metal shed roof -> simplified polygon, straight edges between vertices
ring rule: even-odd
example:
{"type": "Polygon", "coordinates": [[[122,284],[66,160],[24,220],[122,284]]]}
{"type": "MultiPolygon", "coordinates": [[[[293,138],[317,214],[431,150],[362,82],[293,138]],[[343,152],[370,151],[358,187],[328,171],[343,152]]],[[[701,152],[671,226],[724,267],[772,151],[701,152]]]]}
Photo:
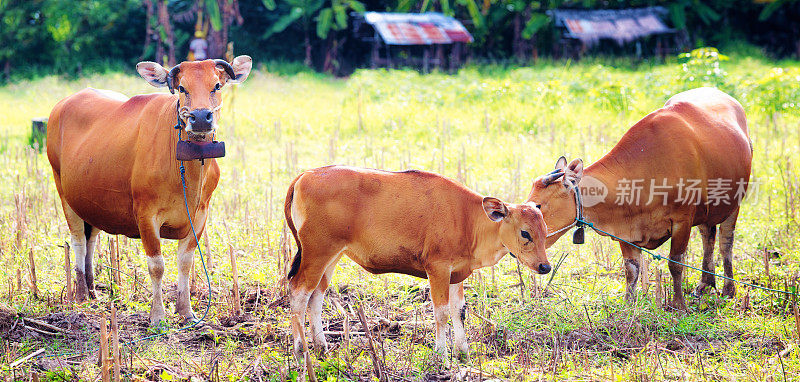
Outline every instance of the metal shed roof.
{"type": "Polygon", "coordinates": [[[365,12],[364,17],[366,22],[373,26],[376,31],[387,45],[418,45],[451,44],[455,42],[472,42],[473,38],[463,25],[455,19],[436,12],[431,12],[418,14],[406,13],[365,12]]]}
{"type": "Polygon", "coordinates": [[[668,33],[672,33],[676,31],[668,27],[659,19],[669,12],[663,7],[656,6],[646,8],[611,10],[554,10],[549,12],[554,19],[556,27],[563,27],[567,29],[566,36],[578,39],[589,44],[595,44],[599,39],[606,38],[615,40],[619,43],[627,42],[650,35],[668,33]]]}

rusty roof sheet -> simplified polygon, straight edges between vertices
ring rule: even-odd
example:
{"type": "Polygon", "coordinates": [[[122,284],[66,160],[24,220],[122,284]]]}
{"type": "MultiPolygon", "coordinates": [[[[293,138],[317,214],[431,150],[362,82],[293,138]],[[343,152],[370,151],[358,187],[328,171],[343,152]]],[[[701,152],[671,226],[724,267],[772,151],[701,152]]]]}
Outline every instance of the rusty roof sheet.
{"type": "Polygon", "coordinates": [[[365,12],[364,17],[366,22],[373,26],[384,42],[389,45],[417,45],[450,44],[457,42],[473,42],[472,36],[458,20],[440,13],[432,12],[416,14],[410,13],[399,13],[365,12]]]}

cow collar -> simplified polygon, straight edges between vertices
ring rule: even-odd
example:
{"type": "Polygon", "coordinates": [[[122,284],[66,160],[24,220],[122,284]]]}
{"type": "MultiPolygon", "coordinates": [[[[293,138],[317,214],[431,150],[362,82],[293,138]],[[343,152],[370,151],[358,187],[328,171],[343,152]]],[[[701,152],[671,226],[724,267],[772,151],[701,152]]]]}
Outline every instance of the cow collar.
{"type": "Polygon", "coordinates": [[[576,215],[575,220],[568,225],[546,235],[546,239],[575,226],[578,227],[577,228],[573,236],[573,243],[578,244],[584,244],[584,227],[586,224],[583,214],[583,209],[581,193],[577,183],[568,188],[574,191],[576,210],[576,215]]]}

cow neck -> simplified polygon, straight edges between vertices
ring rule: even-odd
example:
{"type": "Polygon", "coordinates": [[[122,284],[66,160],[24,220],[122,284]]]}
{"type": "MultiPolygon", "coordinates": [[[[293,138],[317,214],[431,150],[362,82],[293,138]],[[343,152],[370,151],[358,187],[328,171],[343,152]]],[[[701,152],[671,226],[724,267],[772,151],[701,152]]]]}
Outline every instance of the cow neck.
{"type": "MultiPolygon", "coordinates": [[[[593,224],[599,227],[612,227],[611,223],[614,219],[613,211],[619,207],[615,205],[616,193],[613,187],[616,187],[618,177],[614,175],[618,173],[603,161],[598,161],[585,169],[583,178],[591,177],[599,181],[606,186],[608,193],[602,201],[589,203],[584,202],[582,211],[584,220],[593,224]]],[[[578,188],[581,187],[579,182],[578,188]]]]}

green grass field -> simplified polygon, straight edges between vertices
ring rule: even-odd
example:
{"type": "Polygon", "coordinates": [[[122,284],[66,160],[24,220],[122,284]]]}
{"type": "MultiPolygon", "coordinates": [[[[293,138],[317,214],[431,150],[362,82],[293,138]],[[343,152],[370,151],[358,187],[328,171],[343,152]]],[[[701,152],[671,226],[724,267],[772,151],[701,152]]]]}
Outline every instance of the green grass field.
{"type": "MultiPolygon", "coordinates": [[[[178,333],[123,349],[123,375],[132,380],[285,380],[294,376],[284,277],[294,244],[284,230],[283,201],[289,182],[304,169],[335,163],[398,170],[412,168],[434,171],[459,180],[479,192],[513,202],[523,201],[535,177],[549,171],[560,155],[592,162],[609,150],[632,124],[662,105],[674,93],[704,85],[715,85],[737,98],[746,108],[754,149],[753,178],[757,186],[741,208],[735,245],[735,278],[775,288],[795,290],[800,255],[798,173],[800,151],[800,63],[734,54],[716,70],[713,62],[621,65],[609,60],[541,62],[533,67],[467,67],[455,75],[406,71],[359,71],[349,79],[335,79],[307,72],[281,77],[261,67],[226,101],[220,134],[229,154],[219,161],[223,177],[213,197],[205,249],[210,247],[212,268],[210,328],[178,333]],[[244,315],[234,317],[229,250],[236,255],[244,315]],[[771,253],[767,274],[764,251],[771,253]]],[[[687,297],[687,313],[664,312],[659,294],[672,283],[665,263],[653,261],[643,276],[637,305],[625,304],[621,256],[617,244],[587,231],[587,243],[579,247],[565,237],[547,252],[553,264],[562,263],[555,273],[539,276],[506,257],[496,267],[483,269],[466,280],[471,361],[451,363],[452,380],[718,380],[779,381],[800,379],[800,349],[792,302],[784,296],[739,287],[737,299],[687,297]],[[664,288],[657,287],[659,269],[664,288]]],[[[119,238],[123,283],[111,285],[110,270],[98,265],[99,299],[78,306],[65,302],[64,243],[68,235],[46,156],[28,148],[31,118],[44,117],[58,100],[87,86],[116,90],[131,95],[155,90],[133,74],[105,74],[70,81],[49,77],[0,87],[0,212],[0,375],[25,381],[32,372],[50,380],[97,379],[98,322],[113,300],[119,310],[123,341],[156,332],[146,325],[149,297],[146,262],[139,240],[119,238]],[[36,332],[24,325],[22,314],[61,326],[74,323],[69,334],[36,332]],[[29,283],[29,253],[36,262],[38,297],[33,297],[29,283]],[[48,358],[37,358],[11,369],[10,363],[43,347],[48,358]]],[[[433,315],[424,280],[398,275],[373,276],[348,260],[341,261],[325,304],[324,320],[329,326],[332,351],[315,361],[320,381],[374,380],[373,366],[361,325],[353,312],[363,306],[390,380],[426,380],[446,375],[432,360],[433,315]]],[[[174,242],[165,241],[165,297],[170,314],[174,309],[176,271],[174,242]]],[[[204,312],[209,291],[200,272],[193,301],[195,312],[204,312]]],[[[703,251],[698,233],[694,233],[686,261],[699,267],[703,251]]],[[[109,265],[110,236],[102,235],[96,264],[109,265]]],[[[698,272],[687,271],[685,290],[691,291],[699,280],[698,272]]],[[[171,328],[180,327],[177,315],[170,315],[171,328]]],[[[666,256],[669,242],[656,252],[666,256]]]]}

